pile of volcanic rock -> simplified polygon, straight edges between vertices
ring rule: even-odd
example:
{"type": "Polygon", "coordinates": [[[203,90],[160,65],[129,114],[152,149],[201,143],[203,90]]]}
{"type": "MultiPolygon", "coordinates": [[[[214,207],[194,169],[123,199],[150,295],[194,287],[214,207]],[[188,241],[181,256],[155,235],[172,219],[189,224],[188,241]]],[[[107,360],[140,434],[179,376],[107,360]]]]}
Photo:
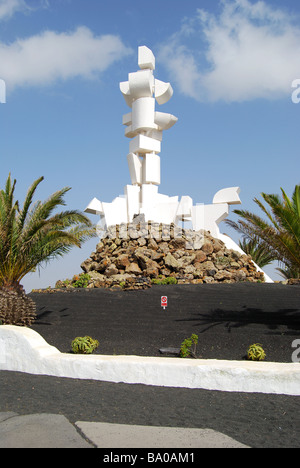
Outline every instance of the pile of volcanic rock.
{"type": "Polygon", "coordinates": [[[262,272],[258,272],[250,257],[228,249],[223,242],[211,236],[209,232],[183,229],[173,224],[169,225],[141,223],[137,224],[132,223],[111,227],[107,234],[98,244],[95,250],[88,259],[81,264],[82,271],[90,276],[88,288],[138,289],[150,287],[154,279],[163,280],[167,278],[176,278],[178,284],[225,283],[231,283],[244,281],[257,282],[264,282],[264,276],[262,272]]]}

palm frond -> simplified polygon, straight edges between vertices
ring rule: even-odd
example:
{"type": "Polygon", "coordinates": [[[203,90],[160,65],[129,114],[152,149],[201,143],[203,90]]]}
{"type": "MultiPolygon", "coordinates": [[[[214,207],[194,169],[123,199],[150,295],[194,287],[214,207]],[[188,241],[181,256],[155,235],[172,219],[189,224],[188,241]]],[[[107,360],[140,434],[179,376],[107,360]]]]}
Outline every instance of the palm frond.
{"type": "Polygon", "coordinates": [[[0,284],[17,284],[27,274],[31,272],[42,264],[67,253],[75,246],[79,247],[88,239],[96,236],[96,230],[89,219],[82,213],[76,210],[67,210],[53,214],[59,207],[65,205],[64,196],[71,188],[66,187],[56,192],[43,202],[39,201],[33,204],[33,198],[37,188],[43,179],[43,177],[36,180],[28,190],[21,212],[19,208],[19,203],[13,200],[16,181],[12,183],[10,174],[4,190],[0,190],[0,284]]]}
{"type": "Polygon", "coordinates": [[[284,266],[279,271],[286,271],[287,274],[300,275],[300,185],[296,185],[292,199],[290,199],[282,188],[282,200],[278,195],[261,193],[261,195],[267,206],[255,197],[254,201],[264,214],[265,219],[253,213],[243,210],[233,210],[240,218],[237,223],[227,219],[226,224],[240,233],[248,242],[256,240],[264,249],[268,250],[275,259],[284,266]]]}
{"type": "Polygon", "coordinates": [[[19,214],[18,220],[17,221],[18,227],[18,231],[21,232],[28,214],[28,211],[32,203],[33,199],[33,197],[38,186],[44,179],[44,177],[41,177],[35,181],[31,186],[28,191],[25,199],[23,207],[19,214]]]}
{"type": "Polygon", "coordinates": [[[251,255],[252,259],[258,266],[262,268],[272,263],[276,258],[273,251],[266,244],[262,243],[257,239],[253,239],[249,240],[244,238],[239,243],[239,245],[246,254],[251,255]]]}

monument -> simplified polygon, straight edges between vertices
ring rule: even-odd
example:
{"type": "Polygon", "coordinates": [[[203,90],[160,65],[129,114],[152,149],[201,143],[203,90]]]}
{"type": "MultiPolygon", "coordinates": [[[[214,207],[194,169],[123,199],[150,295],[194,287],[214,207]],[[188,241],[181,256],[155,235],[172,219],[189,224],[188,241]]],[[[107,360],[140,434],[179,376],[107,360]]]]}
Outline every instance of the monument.
{"type": "Polygon", "coordinates": [[[131,111],[123,116],[123,123],[126,127],[125,136],[131,139],[127,157],[132,185],[125,186],[125,196],[119,196],[110,203],[101,202],[95,197],[84,211],[88,213],[99,215],[104,228],[119,224],[132,222],[135,215],[143,215],[146,222],[151,221],[155,223],[176,224],[181,221],[190,221],[194,230],[206,229],[215,237],[219,238],[220,234],[218,225],[229,215],[229,205],[241,203],[239,196],[239,187],[222,189],[214,196],[212,204],[208,205],[198,204],[194,207],[192,198],[188,196],[182,196],[180,200],[178,196],[170,196],[158,193],[158,188],[161,182],[160,159],[161,146],[163,131],[170,129],[179,120],[173,115],[155,111],[155,103],[162,105],[168,102],[174,93],[170,83],[166,83],[154,78],[155,58],[151,50],[143,46],[138,49],[138,63],[141,70],[129,74],[128,81],[120,83],[120,89],[131,111]]]}
{"type": "Polygon", "coordinates": [[[131,224],[135,218],[141,219],[146,223],[158,223],[178,225],[181,221],[188,221],[192,226],[193,231],[209,231],[212,236],[223,241],[227,248],[244,253],[232,239],[220,232],[219,225],[228,216],[230,205],[241,204],[239,187],[223,188],[214,195],[211,205],[199,204],[194,205],[191,197],[187,196],[170,196],[159,193],[158,189],[161,182],[160,159],[163,132],[174,126],[178,119],[174,115],[156,111],[155,104],[164,105],[171,99],[173,92],[172,85],[154,78],[155,58],[151,50],[144,45],[138,48],[138,60],[139,70],[128,75],[128,80],[120,83],[120,90],[131,111],[123,116],[123,123],[125,127],[125,136],[130,139],[127,158],[131,181],[131,185],[125,185],[124,196],[117,197],[110,203],[103,202],[95,198],[88,205],[84,212],[100,216],[99,229],[99,236],[112,226],[131,224]]]}

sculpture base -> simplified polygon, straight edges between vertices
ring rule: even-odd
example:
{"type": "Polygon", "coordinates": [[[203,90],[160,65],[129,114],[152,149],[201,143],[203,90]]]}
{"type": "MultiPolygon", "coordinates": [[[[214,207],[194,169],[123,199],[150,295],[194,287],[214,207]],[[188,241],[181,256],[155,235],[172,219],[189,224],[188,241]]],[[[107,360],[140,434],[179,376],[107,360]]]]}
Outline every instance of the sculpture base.
{"type": "Polygon", "coordinates": [[[196,232],[188,229],[181,229],[174,225],[158,224],[154,226],[147,223],[131,223],[112,227],[97,246],[96,250],[81,266],[84,272],[89,274],[91,279],[88,287],[110,287],[130,289],[138,289],[150,286],[154,283],[190,283],[194,284],[209,283],[233,283],[242,281],[259,282],[265,281],[264,272],[258,271],[250,256],[239,251],[227,248],[224,242],[211,236],[209,232],[203,231],[196,232]]]}

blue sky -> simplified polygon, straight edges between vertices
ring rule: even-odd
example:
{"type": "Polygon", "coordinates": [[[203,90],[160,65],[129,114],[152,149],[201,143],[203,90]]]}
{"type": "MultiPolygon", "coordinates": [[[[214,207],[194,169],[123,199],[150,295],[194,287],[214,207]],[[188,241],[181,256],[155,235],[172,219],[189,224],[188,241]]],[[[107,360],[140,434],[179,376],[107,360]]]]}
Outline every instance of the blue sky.
{"type": "MultiPolygon", "coordinates": [[[[119,90],[119,81],[126,81],[129,73],[137,70],[137,48],[142,44],[152,49],[156,57],[156,78],[171,82],[174,92],[172,99],[158,110],[178,116],[178,123],[164,134],[161,153],[162,181],[159,191],[169,195],[190,195],[196,203],[211,203],[214,195],[221,188],[239,186],[241,190],[242,209],[257,210],[252,199],[262,192],[279,193],[282,186],[290,196],[299,179],[299,132],[300,104],[292,102],[292,91],[300,98],[300,87],[293,90],[292,82],[300,77],[300,3],[293,0],[267,0],[258,2],[254,0],[169,0],[146,2],[142,0],[109,0],[0,0],[0,76],[7,84],[7,103],[0,106],[1,137],[0,142],[0,187],[10,171],[17,180],[16,196],[22,201],[29,185],[42,174],[46,179],[39,187],[37,198],[43,199],[64,186],[73,187],[66,197],[67,208],[83,210],[94,196],[108,203],[122,193],[125,185],[131,182],[126,160],[129,140],[125,138],[121,116],[129,111],[119,90]]],[[[80,263],[90,255],[98,242],[94,239],[64,257],[22,280],[26,290],[54,285],[56,280],[70,277],[80,272],[80,263]]],[[[229,233],[236,241],[238,237],[223,224],[220,231],[229,233]]],[[[265,269],[275,279],[279,279],[272,268],[265,269]]],[[[98,218],[90,216],[96,223],[98,218]]]]}

